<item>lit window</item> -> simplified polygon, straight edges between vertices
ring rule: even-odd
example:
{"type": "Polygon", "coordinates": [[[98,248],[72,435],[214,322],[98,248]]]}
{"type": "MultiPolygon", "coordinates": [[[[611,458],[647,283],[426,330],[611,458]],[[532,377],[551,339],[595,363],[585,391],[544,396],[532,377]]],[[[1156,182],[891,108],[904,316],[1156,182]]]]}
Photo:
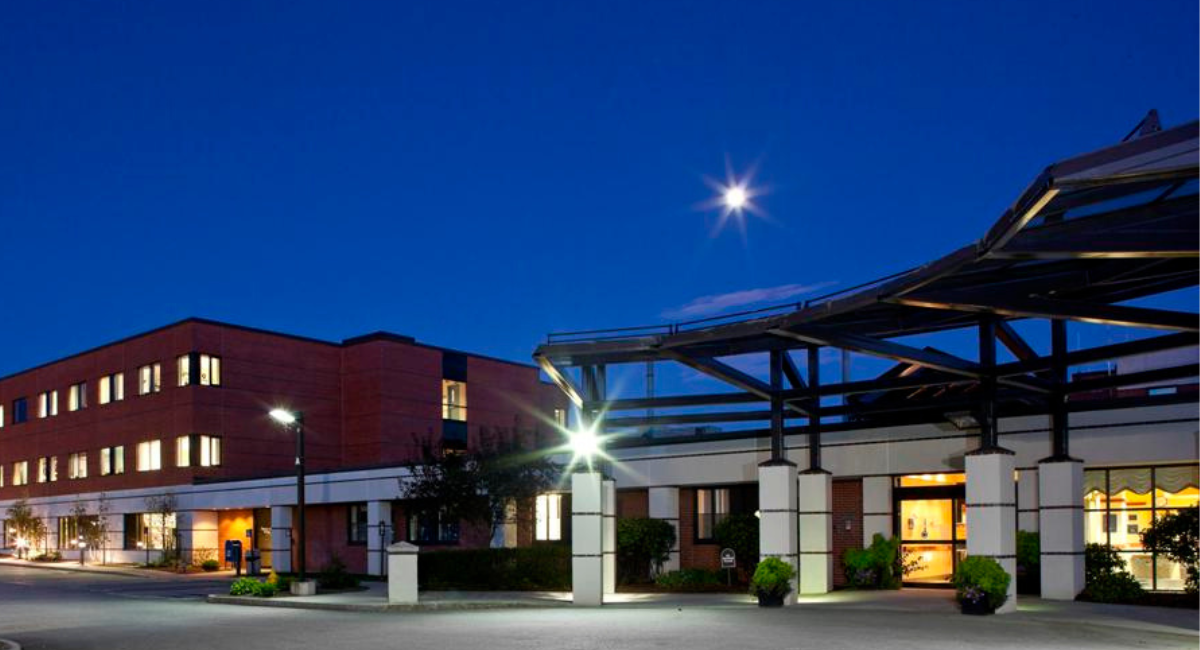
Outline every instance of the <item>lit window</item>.
{"type": "Polygon", "coordinates": [[[115,446],[101,449],[100,454],[100,474],[103,476],[124,473],[124,450],[123,446],[115,446]]]}
{"type": "Polygon", "coordinates": [[[116,401],[122,401],[124,398],[124,378],[123,373],[114,373],[100,378],[99,389],[99,404],[106,404],[116,401]]]}
{"type": "Polygon", "coordinates": [[[138,443],[137,450],[137,471],[141,472],[161,470],[161,440],[152,440],[138,443]]]}
{"type": "Polygon", "coordinates": [[[3,428],[5,423],[4,411],[4,407],[1,403],[0,406],[0,428],[3,428]]]}
{"type": "Polygon", "coordinates": [[[557,425],[562,428],[566,428],[567,424],[567,413],[566,409],[556,408],[553,411],[554,420],[557,425]]]}
{"type": "Polygon", "coordinates": [[[70,454],[68,458],[68,478],[73,480],[87,478],[88,474],[87,463],[87,454],[84,452],[70,454]]]}
{"type": "Polygon", "coordinates": [[[366,544],[368,540],[368,513],[367,504],[361,503],[359,504],[351,504],[348,508],[347,544],[366,544]]]}
{"type": "Polygon", "coordinates": [[[39,393],[39,401],[38,418],[44,418],[58,415],[58,390],[39,393]]]}
{"type": "Polygon", "coordinates": [[[443,419],[461,421],[467,421],[467,387],[465,382],[443,379],[442,386],[443,410],[443,419]]]}
{"type": "Polygon", "coordinates": [[[131,513],[124,515],[124,549],[129,550],[138,550],[147,549],[156,550],[163,549],[172,544],[176,531],[176,515],[160,513],[131,513]]]}
{"type": "Polygon", "coordinates": [[[12,420],[13,424],[17,424],[26,422],[28,417],[27,402],[26,398],[22,397],[23,398],[18,398],[13,401],[13,407],[12,420]]]}
{"type": "Polygon", "coordinates": [[[139,395],[144,395],[152,393],[158,393],[161,389],[161,364],[156,363],[139,367],[139,395]]]}
{"type": "Polygon", "coordinates": [[[191,436],[178,436],[176,443],[176,467],[188,467],[190,464],[190,458],[191,436]]]}
{"type": "Polygon", "coordinates": [[[219,357],[202,354],[199,357],[199,370],[200,374],[199,381],[200,385],[206,385],[219,386],[221,383],[221,361],[219,357]]]}
{"type": "Polygon", "coordinates": [[[37,481],[41,483],[57,481],[57,457],[40,457],[38,460],[38,468],[37,481]]]}
{"type": "Polygon", "coordinates": [[[200,465],[204,467],[220,466],[222,453],[221,444],[221,437],[202,435],[199,436],[200,456],[200,465]]]}
{"type": "Polygon", "coordinates": [[[562,494],[547,494],[536,496],[536,516],[535,539],[539,541],[557,541],[562,539],[562,494]]]}
{"type": "MultiPolygon", "coordinates": [[[[4,468],[1,464],[0,467],[0,488],[3,488],[5,484],[4,481],[4,468]]],[[[1,541],[4,538],[0,538],[1,541]]]]}
{"type": "Polygon", "coordinates": [[[80,382],[69,387],[68,398],[68,410],[73,412],[87,407],[87,382],[80,382]]]}
{"type": "Polygon", "coordinates": [[[181,355],[177,360],[177,371],[178,381],[177,385],[181,387],[189,385],[191,376],[191,359],[190,355],[181,355]]]}
{"type": "Polygon", "coordinates": [[[22,461],[13,463],[12,482],[13,486],[22,486],[28,484],[28,461],[22,461]]]}

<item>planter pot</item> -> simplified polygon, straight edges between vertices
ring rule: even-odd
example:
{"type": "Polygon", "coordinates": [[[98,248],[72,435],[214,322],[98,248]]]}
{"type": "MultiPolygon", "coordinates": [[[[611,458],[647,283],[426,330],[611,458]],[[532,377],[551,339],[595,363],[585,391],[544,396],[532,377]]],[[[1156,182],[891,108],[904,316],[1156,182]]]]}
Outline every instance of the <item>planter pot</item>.
{"type": "Polygon", "coordinates": [[[960,601],[961,613],[965,615],[986,615],[993,614],[995,610],[990,605],[986,599],[977,602],[965,601],[960,601]]]}
{"type": "Polygon", "coordinates": [[[758,594],[758,603],[760,607],[783,607],[784,597],[785,596],[781,595],[758,594]]]}

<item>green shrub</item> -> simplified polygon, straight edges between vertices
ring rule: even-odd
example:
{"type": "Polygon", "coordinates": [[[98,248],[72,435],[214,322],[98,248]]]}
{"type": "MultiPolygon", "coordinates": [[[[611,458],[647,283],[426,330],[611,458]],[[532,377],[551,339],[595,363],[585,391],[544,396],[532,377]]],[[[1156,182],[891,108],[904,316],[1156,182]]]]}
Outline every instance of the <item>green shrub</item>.
{"type": "Polygon", "coordinates": [[[318,587],[324,589],[349,589],[359,586],[359,578],[353,574],[349,573],[343,561],[335,554],[326,565],[322,567],[317,577],[318,587]]]}
{"type": "Polygon", "coordinates": [[[214,559],[204,560],[200,565],[203,571],[208,572],[212,572],[216,571],[221,567],[218,561],[214,559]]]}
{"type": "Polygon", "coordinates": [[[278,588],[276,584],[268,582],[257,582],[256,580],[254,590],[254,595],[266,598],[274,596],[277,592],[278,588]]]}
{"type": "Polygon", "coordinates": [[[732,549],[735,553],[739,569],[745,569],[749,572],[753,571],[758,561],[759,551],[759,532],[760,528],[759,519],[750,513],[741,515],[731,515],[722,520],[714,527],[713,536],[720,547],[732,549]]]}
{"type": "Polygon", "coordinates": [[[722,584],[721,578],[718,572],[702,569],[681,569],[660,574],[654,581],[657,586],[674,591],[707,591],[722,584]]]}
{"type": "Polygon", "coordinates": [[[1194,507],[1180,510],[1160,518],[1141,534],[1143,546],[1148,550],[1152,550],[1182,565],[1186,572],[1185,590],[1189,593],[1194,594],[1200,591],[1200,567],[1197,562],[1200,558],[1200,508],[1194,507]]]}
{"type": "Polygon", "coordinates": [[[794,568],[789,564],[777,558],[769,557],[759,562],[751,580],[751,592],[757,596],[775,596],[779,597],[786,596],[791,590],[791,581],[795,574],[794,568]]]}
{"type": "Polygon", "coordinates": [[[51,551],[49,552],[40,554],[32,558],[34,561],[41,562],[58,562],[62,560],[61,552],[57,551],[51,551]]]}
{"type": "Polygon", "coordinates": [[[900,537],[886,538],[877,533],[873,536],[871,545],[864,549],[847,549],[843,554],[843,564],[847,581],[851,587],[869,589],[900,589],[903,577],[920,566],[918,561],[909,559],[909,555],[906,549],[902,549],[900,537]]]}
{"type": "Polygon", "coordinates": [[[952,579],[952,583],[956,590],[956,596],[959,602],[976,602],[985,598],[992,609],[999,608],[1007,599],[1008,588],[1012,578],[993,558],[978,556],[969,556],[960,562],[952,579]]]}
{"type": "Polygon", "coordinates": [[[569,590],[571,586],[571,548],[563,543],[519,548],[469,549],[422,552],[418,555],[418,580],[421,589],[438,590],[569,590]]]}
{"type": "Polygon", "coordinates": [[[231,584],[229,594],[233,596],[257,595],[259,582],[252,578],[244,577],[236,580],[231,584]]]}
{"type": "Polygon", "coordinates": [[[1110,546],[1092,543],[1085,546],[1085,587],[1078,599],[1106,603],[1130,603],[1142,599],[1145,595],[1144,589],[1127,569],[1119,553],[1110,546]]]}
{"type": "Polygon", "coordinates": [[[1018,530],[1016,536],[1016,558],[1018,567],[1024,567],[1028,569],[1037,567],[1040,563],[1040,537],[1039,533],[1022,530],[1018,530]]]}
{"type": "Polygon", "coordinates": [[[669,556],[670,549],[674,546],[676,538],[674,527],[666,520],[645,518],[626,518],[618,520],[616,533],[617,543],[618,576],[623,583],[649,581],[652,572],[658,572],[669,556]]]}

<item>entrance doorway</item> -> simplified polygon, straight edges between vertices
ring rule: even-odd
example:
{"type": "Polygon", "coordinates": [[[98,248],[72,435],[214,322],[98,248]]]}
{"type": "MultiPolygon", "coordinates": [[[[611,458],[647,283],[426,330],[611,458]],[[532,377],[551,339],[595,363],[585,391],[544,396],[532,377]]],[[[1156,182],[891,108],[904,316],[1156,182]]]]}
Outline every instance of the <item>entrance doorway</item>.
{"type": "Polygon", "coordinates": [[[957,564],[966,554],[967,529],[966,525],[965,474],[943,474],[905,475],[898,478],[894,491],[895,530],[900,534],[902,552],[907,553],[907,560],[918,562],[918,568],[903,578],[906,586],[948,586],[957,564]]]}

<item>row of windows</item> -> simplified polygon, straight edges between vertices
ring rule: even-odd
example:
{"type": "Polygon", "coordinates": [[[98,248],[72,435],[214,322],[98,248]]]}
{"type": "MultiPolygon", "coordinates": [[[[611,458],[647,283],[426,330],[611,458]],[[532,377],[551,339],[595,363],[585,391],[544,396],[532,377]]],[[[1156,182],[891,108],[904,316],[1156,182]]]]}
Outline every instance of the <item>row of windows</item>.
{"type": "MultiPolygon", "coordinates": [[[[221,386],[221,357],[193,352],[177,357],[178,386],[198,385],[221,386]]],[[[123,371],[99,377],[96,397],[99,404],[103,405],[125,400],[125,380],[123,371]]],[[[161,392],[162,384],[161,363],[151,363],[137,369],[138,395],[144,395],[161,392]]],[[[71,413],[88,407],[89,392],[87,380],[69,386],[67,393],[66,408],[71,413]]],[[[38,418],[54,417],[59,414],[59,391],[55,389],[38,393],[36,402],[38,418]]],[[[18,424],[28,421],[28,405],[25,396],[11,401],[11,424],[18,424]]],[[[5,424],[5,405],[0,403],[0,428],[5,424]]]]}
{"type": "MultiPolygon", "coordinates": [[[[193,434],[176,437],[175,467],[220,467],[222,460],[222,438],[217,436],[193,434]]],[[[140,472],[162,470],[162,440],[151,440],[138,443],[136,450],[136,470],[140,472]]],[[[99,449],[99,472],[101,476],[125,474],[125,451],[123,445],[99,449]]],[[[56,482],[58,478],[58,456],[39,457],[36,462],[36,479],[38,483],[56,482]]],[[[77,452],[67,455],[67,478],[71,480],[88,478],[88,452],[77,452]]],[[[29,461],[17,461],[12,464],[11,479],[12,486],[21,486],[29,484],[29,461]]],[[[0,488],[5,486],[5,468],[0,465],[0,488]]]]}

